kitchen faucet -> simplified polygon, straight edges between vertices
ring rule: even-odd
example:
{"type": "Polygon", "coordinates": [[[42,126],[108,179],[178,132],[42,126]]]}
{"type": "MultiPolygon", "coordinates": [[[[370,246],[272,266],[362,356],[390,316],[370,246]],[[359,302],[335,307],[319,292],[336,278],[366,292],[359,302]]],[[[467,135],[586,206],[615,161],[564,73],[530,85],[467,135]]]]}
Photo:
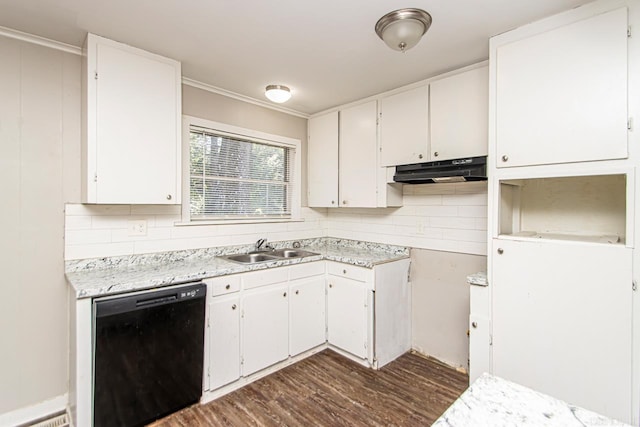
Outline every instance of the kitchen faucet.
{"type": "Polygon", "coordinates": [[[266,245],[264,244],[268,241],[267,240],[266,238],[261,238],[256,241],[255,246],[255,251],[264,251],[275,250],[272,246],[267,243],[266,245]],[[263,249],[263,245],[265,245],[264,247],[263,249]]]}

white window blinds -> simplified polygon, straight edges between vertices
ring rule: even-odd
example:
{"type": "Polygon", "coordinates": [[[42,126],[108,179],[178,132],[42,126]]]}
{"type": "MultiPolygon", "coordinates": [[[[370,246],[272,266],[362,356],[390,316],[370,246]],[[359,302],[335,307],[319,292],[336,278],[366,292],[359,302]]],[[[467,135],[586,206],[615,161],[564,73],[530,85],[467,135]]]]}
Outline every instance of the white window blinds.
{"type": "Polygon", "coordinates": [[[292,177],[291,168],[293,148],[276,143],[260,142],[192,127],[190,133],[190,215],[192,220],[221,219],[291,218],[291,207],[292,177]]]}

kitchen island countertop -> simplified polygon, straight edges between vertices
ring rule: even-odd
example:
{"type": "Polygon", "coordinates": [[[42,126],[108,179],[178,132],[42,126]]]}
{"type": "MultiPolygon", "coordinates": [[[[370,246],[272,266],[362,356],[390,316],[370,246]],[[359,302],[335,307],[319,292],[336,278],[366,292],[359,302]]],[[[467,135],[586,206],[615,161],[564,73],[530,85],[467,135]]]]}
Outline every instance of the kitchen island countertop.
{"type": "MultiPolygon", "coordinates": [[[[375,243],[332,238],[300,240],[302,249],[319,254],[302,258],[286,259],[255,264],[240,264],[229,261],[220,256],[250,251],[252,246],[221,247],[137,255],[67,261],[65,267],[67,280],[79,299],[102,296],[153,288],[194,281],[202,279],[314,261],[327,260],[340,262],[367,268],[372,268],[376,265],[409,257],[409,248],[375,243]]],[[[293,242],[275,242],[276,248],[290,247],[293,242]]]]}
{"type": "Polygon", "coordinates": [[[433,427],[471,427],[484,426],[499,427],[503,426],[534,427],[564,427],[627,426],[627,425],[585,409],[571,405],[560,400],[528,388],[485,373],[474,382],[446,411],[433,425],[433,427]]]}

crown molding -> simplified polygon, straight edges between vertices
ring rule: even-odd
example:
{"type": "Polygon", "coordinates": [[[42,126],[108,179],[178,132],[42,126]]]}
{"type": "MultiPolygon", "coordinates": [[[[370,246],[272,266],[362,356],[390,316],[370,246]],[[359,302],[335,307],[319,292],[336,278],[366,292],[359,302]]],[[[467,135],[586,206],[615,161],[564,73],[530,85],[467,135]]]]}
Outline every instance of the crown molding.
{"type": "Polygon", "coordinates": [[[303,118],[308,119],[311,115],[291,109],[274,105],[265,101],[263,101],[247,96],[243,95],[221,88],[201,82],[186,77],[182,77],[182,82],[183,84],[221,95],[245,102],[280,112],[303,118]]]}
{"type": "Polygon", "coordinates": [[[35,35],[5,27],[0,26],[0,35],[7,37],[51,48],[73,54],[78,55],[82,55],[82,48],[35,35]]]}

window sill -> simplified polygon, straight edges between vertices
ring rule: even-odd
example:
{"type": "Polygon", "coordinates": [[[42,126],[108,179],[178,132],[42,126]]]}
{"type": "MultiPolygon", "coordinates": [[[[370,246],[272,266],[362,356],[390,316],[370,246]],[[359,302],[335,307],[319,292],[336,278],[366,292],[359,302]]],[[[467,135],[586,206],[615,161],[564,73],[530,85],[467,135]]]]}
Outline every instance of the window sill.
{"type": "Polygon", "coordinates": [[[239,219],[221,220],[199,220],[184,222],[175,222],[173,226],[194,226],[217,225],[247,224],[279,223],[300,222],[306,221],[302,218],[294,218],[278,219],[272,218],[270,219],[251,219],[243,220],[239,219]]]}

